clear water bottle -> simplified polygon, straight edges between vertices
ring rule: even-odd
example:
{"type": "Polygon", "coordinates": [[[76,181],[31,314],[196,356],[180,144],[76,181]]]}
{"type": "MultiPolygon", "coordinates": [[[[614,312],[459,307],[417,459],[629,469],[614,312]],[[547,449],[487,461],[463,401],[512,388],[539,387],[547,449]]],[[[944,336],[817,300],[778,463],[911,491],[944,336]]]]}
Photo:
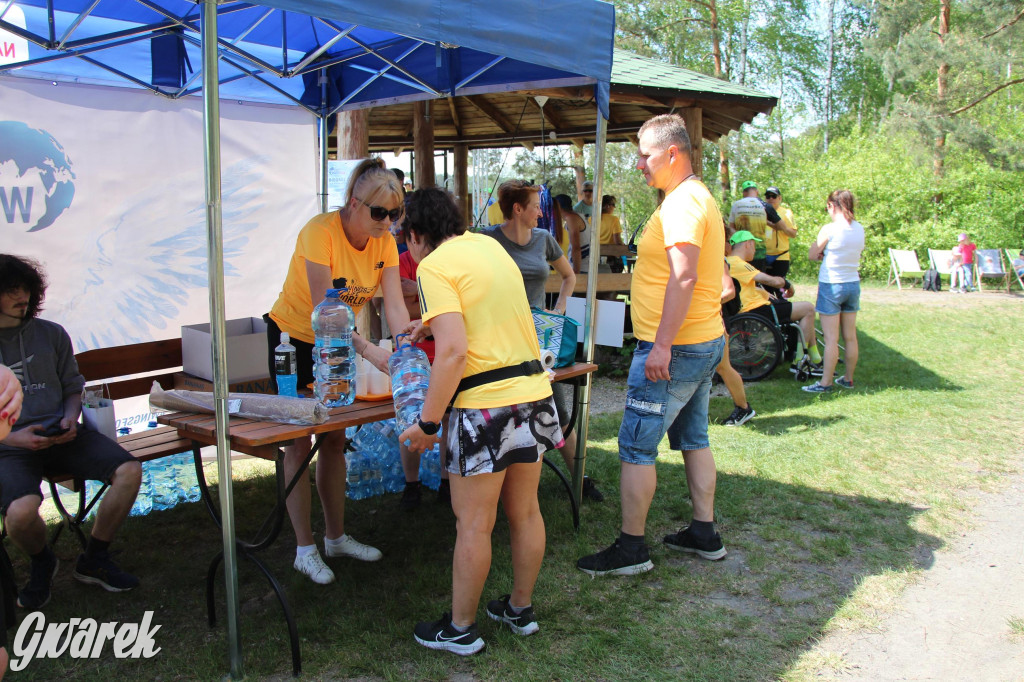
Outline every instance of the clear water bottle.
{"type": "Polygon", "coordinates": [[[399,449],[395,447],[389,450],[384,461],[384,483],[385,491],[391,493],[401,492],[405,486],[405,476],[399,449]]]}
{"type": "Polygon", "coordinates": [[[354,315],[351,307],[339,298],[344,289],[328,289],[324,299],[314,308],[311,319],[315,340],[313,352],[315,391],[316,398],[329,407],[337,407],[350,404],[354,401],[356,389],[355,383],[356,367],[354,350],[352,346],[352,336],[354,329],[354,315]]]}
{"type": "Polygon", "coordinates": [[[430,377],[430,365],[425,352],[411,345],[403,334],[395,338],[399,344],[397,349],[390,357],[388,363],[392,386],[392,392],[396,415],[397,428],[399,434],[419,420],[430,377]]]}
{"type": "Polygon", "coordinates": [[[190,453],[181,453],[171,458],[176,480],[177,493],[181,502],[198,502],[201,496],[198,480],[195,471],[194,456],[190,453]]]}
{"type": "Polygon", "coordinates": [[[346,477],[346,493],[348,498],[354,500],[362,500],[365,496],[363,490],[362,476],[363,472],[363,455],[359,450],[346,453],[347,472],[346,477]]]}
{"type": "Polygon", "coordinates": [[[433,490],[438,490],[440,483],[440,455],[439,446],[435,445],[434,447],[426,451],[421,455],[419,476],[422,485],[433,490]]]}
{"type": "Polygon", "coordinates": [[[384,493],[382,464],[382,460],[376,453],[370,452],[364,452],[365,462],[363,472],[364,492],[366,497],[380,496],[384,493]]]}
{"type": "Polygon", "coordinates": [[[171,465],[169,457],[149,461],[153,492],[153,500],[152,509],[157,511],[172,508],[177,504],[178,500],[177,484],[174,470],[171,465]]]}
{"type": "Polygon", "coordinates": [[[296,349],[290,342],[290,336],[288,332],[280,332],[280,344],[274,350],[275,364],[275,374],[278,396],[298,397],[297,388],[297,360],[296,349]]]}
{"type": "Polygon", "coordinates": [[[142,474],[140,487],[134,503],[129,513],[132,516],[139,516],[146,515],[152,510],[153,504],[151,475],[148,467],[143,465],[142,470],[142,474]]]}

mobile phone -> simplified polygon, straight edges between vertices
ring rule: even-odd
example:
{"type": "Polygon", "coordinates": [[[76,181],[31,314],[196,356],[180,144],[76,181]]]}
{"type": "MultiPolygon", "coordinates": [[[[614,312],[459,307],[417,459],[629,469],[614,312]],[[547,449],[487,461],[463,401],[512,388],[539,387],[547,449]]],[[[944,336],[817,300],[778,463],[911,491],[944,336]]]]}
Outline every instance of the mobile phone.
{"type": "Polygon", "coordinates": [[[65,434],[70,430],[68,428],[64,428],[57,424],[43,431],[40,435],[47,437],[56,437],[65,434]]]}

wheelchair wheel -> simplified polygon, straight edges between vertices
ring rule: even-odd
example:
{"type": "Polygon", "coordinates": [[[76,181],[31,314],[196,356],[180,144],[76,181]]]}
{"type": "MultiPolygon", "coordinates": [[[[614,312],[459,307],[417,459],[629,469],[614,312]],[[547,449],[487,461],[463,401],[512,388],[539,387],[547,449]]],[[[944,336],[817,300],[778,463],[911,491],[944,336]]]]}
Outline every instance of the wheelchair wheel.
{"type": "Polygon", "coordinates": [[[777,367],[785,348],[784,341],[780,332],[777,328],[760,315],[746,313],[733,316],[727,321],[726,326],[729,339],[729,357],[731,365],[745,381],[757,381],[769,375],[777,367]]]}

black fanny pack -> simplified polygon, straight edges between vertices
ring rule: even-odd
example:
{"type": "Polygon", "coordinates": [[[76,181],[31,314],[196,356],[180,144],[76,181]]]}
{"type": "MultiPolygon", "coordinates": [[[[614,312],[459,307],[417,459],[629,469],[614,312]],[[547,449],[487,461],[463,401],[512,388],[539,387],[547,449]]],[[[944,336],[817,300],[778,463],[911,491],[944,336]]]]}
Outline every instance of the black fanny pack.
{"type": "Polygon", "coordinates": [[[514,365],[488,370],[463,378],[458,385],[455,395],[456,398],[460,393],[486,384],[522,376],[530,376],[546,372],[540,361],[535,359],[514,365]]]}

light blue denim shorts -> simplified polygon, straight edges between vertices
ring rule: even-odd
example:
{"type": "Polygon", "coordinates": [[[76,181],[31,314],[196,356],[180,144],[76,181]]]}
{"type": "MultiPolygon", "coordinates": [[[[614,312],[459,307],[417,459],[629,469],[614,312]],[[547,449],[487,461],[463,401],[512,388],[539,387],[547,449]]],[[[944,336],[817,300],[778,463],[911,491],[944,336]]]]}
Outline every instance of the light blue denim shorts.
{"type": "Polygon", "coordinates": [[[628,377],[626,405],[619,433],[619,456],[622,461],[634,464],[653,465],[658,455],[658,445],[667,431],[671,449],[689,451],[709,448],[708,431],[708,404],[712,376],[723,355],[724,339],[720,338],[703,343],[673,346],[669,381],[650,382],[645,375],[645,365],[653,343],[639,340],[633,355],[628,377]]]}
{"type": "Polygon", "coordinates": [[[835,315],[841,313],[855,312],[859,310],[860,289],[860,281],[840,283],[828,283],[819,281],[816,305],[816,312],[821,315],[835,315]]]}

